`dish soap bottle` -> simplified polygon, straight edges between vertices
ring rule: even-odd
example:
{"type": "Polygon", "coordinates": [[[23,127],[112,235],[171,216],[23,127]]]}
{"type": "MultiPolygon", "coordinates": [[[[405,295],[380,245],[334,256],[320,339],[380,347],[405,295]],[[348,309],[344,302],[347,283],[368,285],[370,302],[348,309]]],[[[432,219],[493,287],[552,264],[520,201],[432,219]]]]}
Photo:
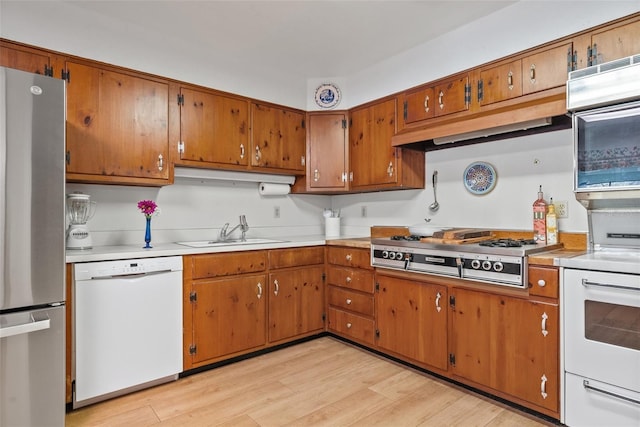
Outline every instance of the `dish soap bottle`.
{"type": "Polygon", "coordinates": [[[546,229],[547,235],[546,244],[556,244],[558,241],[557,216],[555,211],[555,207],[553,203],[553,199],[551,197],[546,216],[546,229]]]}
{"type": "Polygon", "coordinates": [[[540,185],[538,194],[538,198],[533,204],[533,225],[534,235],[533,237],[537,244],[545,244],[546,240],[546,221],[547,205],[543,197],[542,186],[540,185]]]}

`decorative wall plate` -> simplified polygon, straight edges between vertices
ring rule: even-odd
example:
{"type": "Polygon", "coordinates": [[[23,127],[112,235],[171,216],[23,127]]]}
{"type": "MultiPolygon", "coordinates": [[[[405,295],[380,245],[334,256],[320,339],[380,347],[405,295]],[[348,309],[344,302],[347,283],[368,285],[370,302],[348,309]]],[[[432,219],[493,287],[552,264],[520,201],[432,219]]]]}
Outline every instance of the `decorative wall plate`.
{"type": "Polygon", "coordinates": [[[339,88],[335,85],[330,83],[320,85],[315,92],[315,100],[316,104],[322,108],[332,108],[338,105],[340,101],[341,97],[341,93],[339,88]]]}
{"type": "Polygon", "coordinates": [[[495,187],[497,179],[496,171],[490,164],[483,162],[474,162],[467,167],[463,175],[463,181],[466,188],[469,192],[476,195],[480,195],[488,193],[495,187]]]}

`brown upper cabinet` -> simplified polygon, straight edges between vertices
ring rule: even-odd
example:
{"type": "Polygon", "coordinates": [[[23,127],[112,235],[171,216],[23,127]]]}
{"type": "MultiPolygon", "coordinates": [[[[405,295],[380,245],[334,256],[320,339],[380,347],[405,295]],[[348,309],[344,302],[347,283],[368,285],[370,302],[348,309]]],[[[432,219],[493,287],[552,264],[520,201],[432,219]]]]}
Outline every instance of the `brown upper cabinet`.
{"type": "Polygon", "coordinates": [[[580,69],[637,54],[640,52],[640,16],[637,14],[632,17],[623,19],[611,24],[599,27],[587,33],[576,36],[573,40],[574,44],[574,69],[580,69]]]}
{"type": "Polygon", "coordinates": [[[306,173],[307,187],[304,191],[321,191],[328,192],[335,191],[340,192],[349,190],[348,172],[349,164],[349,154],[347,137],[348,133],[347,123],[348,119],[348,113],[344,111],[327,112],[309,113],[307,117],[307,169],[306,173]]]}
{"type": "Polygon", "coordinates": [[[248,166],[249,152],[249,103],[246,98],[236,97],[219,94],[208,90],[185,87],[181,87],[177,99],[180,109],[180,142],[178,148],[179,157],[175,163],[187,166],[213,167],[220,165],[248,166]]]}
{"type": "Polygon", "coordinates": [[[64,66],[64,57],[44,50],[33,48],[16,43],[0,40],[0,66],[3,66],[28,72],[60,78],[62,77],[61,72],[64,66]]]}
{"type": "Polygon", "coordinates": [[[400,150],[391,146],[391,138],[396,132],[396,99],[392,98],[350,110],[349,145],[350,171],[349,178],[351,191],[373,191],[396,188],[424,188],[424,166],[425,160],[424,153],[400,150]]]}
{"type": "Polygon", "coordinates": [[[304,174],[306,162],[306,151],[305,147],[306,133],[304,112],[283,107],[253,102],[251,106],[251,117],[252,123],[251,136],[251,167],[260,169],[264,168],[286,171],[296,174],[304,174]]]}
{"type": "Polygon", "coordinates": [[[66,175],[68,181],[144,185],[164,185],[169,183],[169,148],[168,117],[169,105],[168,101],[169,85],[163,80],[106,66],[102,67],[90,62],[67,61],[65,67],[67,75],[67,164],[66,175]]]}

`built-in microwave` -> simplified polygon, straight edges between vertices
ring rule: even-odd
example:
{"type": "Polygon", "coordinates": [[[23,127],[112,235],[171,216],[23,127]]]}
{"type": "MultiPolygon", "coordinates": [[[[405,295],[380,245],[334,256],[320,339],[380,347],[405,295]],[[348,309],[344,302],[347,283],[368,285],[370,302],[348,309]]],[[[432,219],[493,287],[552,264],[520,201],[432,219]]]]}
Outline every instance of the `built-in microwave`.
{"type": "Polygon", "coordinates": [[[598,65],[569,73],[569,79],[567,83],[567,107],[572,114],[574,146],[574,189],[578,198],[619,198],[640,197],[640,54],[615,61],[598,65]]]}

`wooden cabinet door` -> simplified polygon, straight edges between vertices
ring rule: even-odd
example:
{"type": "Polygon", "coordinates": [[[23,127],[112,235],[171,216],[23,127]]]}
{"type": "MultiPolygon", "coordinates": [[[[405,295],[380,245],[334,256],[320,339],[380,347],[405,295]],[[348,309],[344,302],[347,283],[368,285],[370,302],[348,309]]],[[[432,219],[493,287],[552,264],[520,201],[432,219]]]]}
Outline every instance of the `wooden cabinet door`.
{"type": "Polygon", "coordinates": [[[568,43],[527,57],[522,60],[523,84],[523,95],[565,85],[568,77],[570,63],[569,59],[572,51],[572,44],[568,43]]]}
{"type": "Polygon", "coordinates": [[[600,31],[593,33],[591,39],[591,60],[588,65],[594,65],[637,54],[640,52],[640,20],[611,28],[606,28],[600,31]]]}
{"type": "Polygon", "coordinates": [[[507,63],[483,70],[480,73],[481,90],[478,87],[478,97],[481,106],[491,104],[509,99],[518,97],[522,95],[522,60],[517,60],[512,62],[507,63]]]}
{"type": "Polygon", "coordinates": [[[509,394],[555,412],[559,409],[559,363],[558,306],[528,300],[461,289],[455,289],[451,292],[456,302],[452,308],[452,354],[455,359],[452,371],[455,375],[509,394]]]}
{"type": "Polygon", "coordinates": [[[253,103],[251,104],[252,130],[251,166],[281,169],[304,172],[306,161],[306,146],[305,148],[306,132],[303,113],[282,108],[253,103]]]}
{"type": "Polygon", "coordinates": [[[347,170],[348,166],[347,119],[346,113],[333,113],[329,114],[308,114],[308,140],[307,181],[308,189],[317,189],[343,191],[348,190],[347,170]]]}
{"type": "Polygon", "coordinates": [[[315,331],[321,331],[324,327],[323,315],[324,311],[323,285],[322,276],[324,270],[322,266],[315,266],[273,272],[269,274],[269,328],[269,342],[274,342],[315,331]]]}
{"type": "Polygon", "coordinates": [[[54,75],[55,72],[50,54],[47,52],[9,43],[4,41],[0,41],[0,66],[16,69],[23,71],[60,78],[60,74],[54,75]]]}
{"type": "Polygon", "coordinates": [[[435,86],[434,91],[435,100],[434,105],[435,113],[435,117],[443,116],[454,113],[465,111],[469,109],[470,101],[470,91],[469,74],[464,74],[450,79],[435,86]]]}
{"type": "Polygon", "coordinates": [[[377,330],[379,331],[378,346],[386,350],[435,367],[443,370],[447,370],[447,288],[444,286],[378,275],[376,279],[379,287],[375,295],[377,311],[377,330]]]}
{"type": "Polygon", "coordinates": [[[67,179],[74,181],[132,183],[139,182],[152,183],[158,180],[160,185],[168,182],[169,154],[168,123],[168,84],[143,77],[109,70],[67,61],[66,67],[70,77],[67,88],[67,179]],[[136,181],[136,179],[147,179],[147,181],[136,181]]]}
{"type": "Polygon", "coordinates": [[[248,166],[249,146],[249,114],[248,101],[240,99],[187,88],[181,88],[180,114],[181,124],[181,138],[182,148],[180,154],[180,160],[248,166]]]}
{"type": "Polygon", "coordinates": [[[351,113],[349,138],[350,142],[350,174],[352,174],[351,189],[370,186],[386,186],[397,182],[398,160],[396,149],[391,146],[391,138],[395,133],[396,99],[391,99],[360,109],[356,110],[351,113]]]}
{"type": "Polygon", "coordinates": [[[399,104],[403,110],[402,119],[399,124],[404,128],[404,125],[417,123],[434,117],[435,112],[436,100],[433,87],[424,87],[408,92],[400,96],[399,104]]]}
{"type": "Polygon", "coordinates": [[[261,346],[266,343],[266,332],[265,328],[266,314],[266,276],[263,274],[193,282],[192,289],[195,294],[195,300],[190,304],[193,312],[193,342],[195,346],[195,352],[193,356],[193,363],[198,363],[229,354],[261,346]]]}

